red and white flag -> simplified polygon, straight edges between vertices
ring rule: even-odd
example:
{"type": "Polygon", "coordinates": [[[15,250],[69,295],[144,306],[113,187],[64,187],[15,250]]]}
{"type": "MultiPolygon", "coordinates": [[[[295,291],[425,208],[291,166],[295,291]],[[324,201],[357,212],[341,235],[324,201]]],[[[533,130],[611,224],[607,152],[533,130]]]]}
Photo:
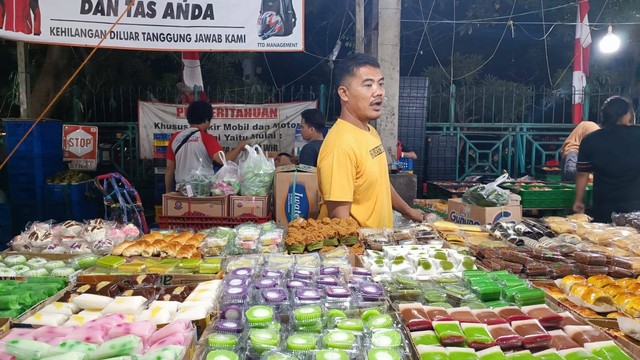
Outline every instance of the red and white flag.
{"type": "Polygon", "coordinates": [[[577,13],[576,30],[574,49],[573,78],[573,115],[572,117],[574,125],[580,123],[583,119],[584,89],[586,85],[586,77],[589,71],[591,37],[588,18],[589,4],[588,0],[581,0],[579,4],[577,13]]]}
{"type": "Polygon", "coordinates": [[[202,74],[200,63],[200,52],[182,52],[182,57],[183,69],[182,74],[181,95],[182,103],[188,104],[196,100],[208,101],[208,97],[204,90],[202,74]]]}
{"type": "Polygon", "coordinates": [[[185,84],[189,87],[193,89],[194,85],[196,85],[203,89],[203,82],[201,69],[200,64],[200,52],[182,52],[183,74],[183,80],[185,84]]]}

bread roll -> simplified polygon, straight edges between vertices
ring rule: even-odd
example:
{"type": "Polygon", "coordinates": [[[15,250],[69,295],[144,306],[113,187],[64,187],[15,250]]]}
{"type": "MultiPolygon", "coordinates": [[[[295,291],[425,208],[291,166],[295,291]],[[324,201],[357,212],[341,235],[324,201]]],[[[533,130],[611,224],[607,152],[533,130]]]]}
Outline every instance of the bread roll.
{"type": "Polygon", "coordinates": [[[134,256],[138,256],[142,255],[142,250],[150,245],[149,241],[144,240],[140,240],[125,249],[122,253],[123,256],[129,257],[134,256]]]}
{"type": "Polygon", "coordinates": [[[125,241],[120,244],[114,247],[112,251],[112,255],[119,256],[121,256],[124,250],[131,245],[135,243],[134,241],[125,241]]]}
{"type": "Polygon", "coordinates": [[[160,249],[160,256],[163,257],[170,257],[175,258],[177,255],[178,249],[182,246],[178,243],[172,242],[170,242],[165,246],[161,248],[160,249]]]}
{"type": "Polygon", "coordinates": [[[197,248],[195,246],[189,245],[184,245],[179,248],[179,249],[177,253],[177,258],[183,259],[187,259],[191,258],[192,255],[197,252],[197,248]]]}
{"type": "Polygon", "coordinates": [[[602,288],[615,282],[613,278],[609,276],[605,275],[595,275],[593,276],[592,276],[587,279],[587,283],[595,286],[599,288],[602,288]]]}

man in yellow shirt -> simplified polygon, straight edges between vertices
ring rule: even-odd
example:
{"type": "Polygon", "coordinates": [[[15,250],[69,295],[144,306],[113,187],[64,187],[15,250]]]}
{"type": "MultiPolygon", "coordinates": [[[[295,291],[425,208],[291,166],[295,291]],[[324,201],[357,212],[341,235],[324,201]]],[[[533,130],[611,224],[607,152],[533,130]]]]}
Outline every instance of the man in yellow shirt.
{"type": "Polygon", "coordinates": [[[384,81],[377,59],[365,54],[355,54],[344,59],[336,68],[335,73],[341,105],[341,116],[328,133],[320,150],[317,167],[319,186],[324,203],[320,212],[320,217],[343,218],[353,217],[362,227],[383,228],[393,228],[393,220],[392,209],[400,212],[404,217],[416,221],[423,221],[424,213],[420,210],[411,208],[397,193],[389,181],[387,158],[378,133],[368,122],[379,118],[385,93],[383,86],[384,81]]]}

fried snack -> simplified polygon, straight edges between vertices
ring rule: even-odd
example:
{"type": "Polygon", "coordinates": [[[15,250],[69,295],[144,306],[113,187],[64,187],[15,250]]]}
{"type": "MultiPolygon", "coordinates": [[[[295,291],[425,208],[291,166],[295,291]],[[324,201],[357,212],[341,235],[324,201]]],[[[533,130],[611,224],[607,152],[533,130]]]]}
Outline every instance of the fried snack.
{"type": "Polygon", "coordinates": [[[332,219],[324,218],[320,220],[310,219],[306,220],[302,219],[293,220],[289,225],[289,229],[285,240],[285,244],[289,253],[301,253],[305,251],[317,251],[327,247],[332,247],[341,244],[349,246],[359,244],[358,234],[359,224],[353,219],[332,219]]]}

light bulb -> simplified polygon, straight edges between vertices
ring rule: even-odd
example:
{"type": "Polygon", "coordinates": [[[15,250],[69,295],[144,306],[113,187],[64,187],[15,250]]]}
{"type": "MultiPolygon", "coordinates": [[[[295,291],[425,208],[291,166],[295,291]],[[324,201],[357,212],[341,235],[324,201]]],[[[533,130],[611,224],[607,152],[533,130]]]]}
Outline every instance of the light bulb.
{"type": "Polygon", "coordinates": [[[599,44],[600,51],[607,54],[613,53],[619,50],[621,42],[619,37],[612,33],[612,26],[609,26],[607,34],[602,38],[599,44]]]}

